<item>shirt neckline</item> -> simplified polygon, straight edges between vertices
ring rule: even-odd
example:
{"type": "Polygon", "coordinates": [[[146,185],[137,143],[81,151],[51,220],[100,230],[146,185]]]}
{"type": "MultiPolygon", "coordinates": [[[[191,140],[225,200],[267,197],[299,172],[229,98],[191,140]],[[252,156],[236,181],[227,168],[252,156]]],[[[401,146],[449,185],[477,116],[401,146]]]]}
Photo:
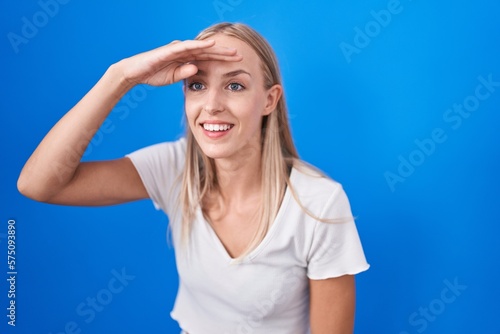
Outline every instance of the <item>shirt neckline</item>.
{"type": "MultiPolygon", "coordinates": [[[[202,224],[207,231],[214,242],[215,246],[222,255],[224,259],[230,264],[248,262],[254,259],[262,251],[272,238],[274,233],[282,219],[283,213],[286,209],[290,200],[291,192],[287,185],[283,199],[277,214],[274,220],[262,241],[249,253],[242,259],[238,260],[235,258],[231,257],[218,236],[210,224],[205,218],[200,207],[197,209],[197,213],[199,220],[204,223],[202,224]]],[[[290,182],[294,178],[296,173],[295,168],[292,167],[290,174],[290,182]]]]}

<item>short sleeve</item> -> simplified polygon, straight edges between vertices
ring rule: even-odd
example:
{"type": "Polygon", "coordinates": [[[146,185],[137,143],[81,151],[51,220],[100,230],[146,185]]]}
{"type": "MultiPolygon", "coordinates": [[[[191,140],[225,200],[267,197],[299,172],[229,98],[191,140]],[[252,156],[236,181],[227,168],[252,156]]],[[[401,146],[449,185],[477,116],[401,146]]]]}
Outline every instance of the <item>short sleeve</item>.
{"type": "Polygon", "coordinates": [[[313,238],[308,256],[308,261],[307,276],[311,279],[324,279],[338,277],[347,274],[356,274],[366,270],[370,267],[366,260],[359,236],[352,215],[349,201],[341,185],[337,183],[321,214],[321,218],[335,221],[327,222],[316,221],[316,225],[314,229],[313,238]]]}
{"type": "Polygon", "coordinates": [[[161,209],[168,215],[176,205],[178,196],[176,196],[175,189],[179,187],[180,179],[185,161],[185,153],[186,147],[184,138],[177,141],[162,143],[146,147],[126,155],[131,160],[137,171],[154,205],[157,210],[161,209]]]}

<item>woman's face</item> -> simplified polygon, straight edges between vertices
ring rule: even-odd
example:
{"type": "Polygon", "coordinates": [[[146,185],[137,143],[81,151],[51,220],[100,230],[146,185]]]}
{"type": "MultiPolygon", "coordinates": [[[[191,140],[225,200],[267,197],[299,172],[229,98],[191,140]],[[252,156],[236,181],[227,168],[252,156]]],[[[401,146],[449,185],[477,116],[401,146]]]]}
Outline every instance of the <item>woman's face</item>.
{"type": "Polygon", "coordinates": [[[221,34],[217,34],[209,38],[215,40],[217,45],[237,49],[238,54],[242,55],[242,60],[238,62],[216,61],[198,61],[193,63],[198,67],[198,73],[186,80],[184,89],[185,93],[185,109],[189,126],[198,144],[206,155],[215,159],[236,159],[254,156],[253,152],[260,154],[260,142],[262,117],[272,112],[275,108],[281,94],[281,86],[276,85],[267,90],[264,85],[264,78],[259,57],[251,47],[239,39],[221,34]]]}

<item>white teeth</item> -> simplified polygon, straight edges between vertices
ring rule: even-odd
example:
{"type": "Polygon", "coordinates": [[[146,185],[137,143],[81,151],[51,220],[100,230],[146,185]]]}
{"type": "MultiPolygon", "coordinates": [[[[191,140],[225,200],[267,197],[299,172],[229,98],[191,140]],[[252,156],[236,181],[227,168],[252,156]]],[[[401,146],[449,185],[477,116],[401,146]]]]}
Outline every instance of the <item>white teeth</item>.
{"type": "Polygon", "coordinates": [[[218,131],[226,131],[232,127],[231,125],[227,124],[210,124],[204,123],[203,126],[205,130],[213,132],[218,131]]]}

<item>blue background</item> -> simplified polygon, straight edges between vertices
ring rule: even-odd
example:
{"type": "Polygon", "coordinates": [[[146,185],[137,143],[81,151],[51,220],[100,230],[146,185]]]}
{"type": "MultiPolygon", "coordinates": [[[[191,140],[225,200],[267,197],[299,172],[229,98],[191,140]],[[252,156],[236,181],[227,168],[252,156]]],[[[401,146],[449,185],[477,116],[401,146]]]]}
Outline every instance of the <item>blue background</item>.
{"type": "MultiPolygon", "coordinates": [[[[190,39],[207,26],[220,21],[240,21],[250,24],[269,40],[278,55],[284,79],[294,137],[302,158],[316,165],[343,184],[350,199],[371,270],[358,276],[356,333],[500,333],[498,318],[500,206],[499,200],[500,140],[499,128],[500,87],[495,87],[467,118],[447,120],[447,110],[458,104],[473,102],[480,77],[500,82],[500,4],[494,1],[442,1],[402,0],[383,26],[374,22],[376,14],[391,7],[395,1],[251,1],[233,0],[209,1],[69,1],[47,15],[39,2],[3,0],[0,12],[1,91],[0,256],[0,277],[6,277],[6,243],[7,221],[15,218],[17,230],[17,326],[6,328],[7,287],[5,278],[0,279],[0,328],[6,333],[68,333],[72,320],[83,333],[177,333],[179,327],[168,317],[176,294],[177,278],[172,250],[166,243],[167,218],[147,201],[103,208],[64,207],[38,203],[21,196],[16,189],[16,179],[25,161],[54,123],[88,91],[109,65],[123,58],[180,39],[190,39]],[[98,296],[107,302],[91,321],[77,312],[78,305],[98,296]],[[120,292],[110,294],[108,284],[113,281],[113,270],[132,276],[120,292]],[[9,41],[9,32],[21,36],[26,21],[38,23],[37,31],[25,31],[27,42],[16,46],[9,41]],[[400,168],[403,176],[391,186],[386,172],[397,174],[400,168]],[[441,139],[429,145],[434,129],[441,129],[441,139]],[[348,44],[358,49],[348,56],[341,50],[348,44]],[[413,170],[400,166],[402,160],[414,162],[413,170]],[[428,143],[424,153],[415,140],[428,143]],[[455,293],[447,287],[451,284],[461,285],[455,293]]],[[[178,138],[182,133],[182,94],[180,85],[153,89],[137,88],[128,95],[129,105],[122,101],[109,117],[107,130],[94,140],[85,160],[116,158],[146,145],[178,138]]]]}

